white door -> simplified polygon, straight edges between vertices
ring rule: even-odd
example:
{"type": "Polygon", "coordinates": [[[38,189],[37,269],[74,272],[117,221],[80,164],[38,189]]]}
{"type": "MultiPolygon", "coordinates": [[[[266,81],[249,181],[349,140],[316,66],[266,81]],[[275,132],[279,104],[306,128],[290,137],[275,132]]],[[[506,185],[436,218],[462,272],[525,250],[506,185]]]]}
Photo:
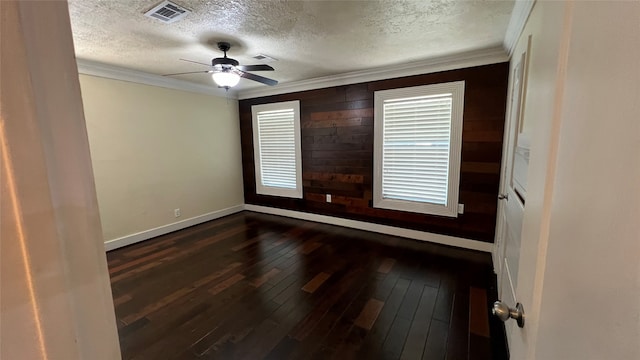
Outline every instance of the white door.
{"type": "Polygon", "coordinates": [[[542,291],[542,283],[550,218],[550,205],[553,199],[553,189],[563,95],[571,26],[571,2],[536,2],[511,57],[510,89],[501,184],[500,192],[509,198],[499,201],[496,244],[494,254],[495,269],[498,276],[498,289],[500,300],[512,308],[519,302],[524,306],[525,318],[524,328],[520,329],[512,319],[505,324],[511,357],[515,359],[535,359],[542,291]]]}
{"type": "Polygon", "coordinates": [[[528,52],[530,45],[530,38],[526,51],[514,55],[512,60],[515,64],[512,68],[508,111],[505,129],[504,152],[498,211],[496,251],[494,255],[495,270],[498,276],[498,293],[499,299],[513,308],[517,302],[516,291],[519,265],[522,225],[526,195],[529,154],[529,146],[528,135],[523,128],[522,123],[527,76],[528,52]]]}

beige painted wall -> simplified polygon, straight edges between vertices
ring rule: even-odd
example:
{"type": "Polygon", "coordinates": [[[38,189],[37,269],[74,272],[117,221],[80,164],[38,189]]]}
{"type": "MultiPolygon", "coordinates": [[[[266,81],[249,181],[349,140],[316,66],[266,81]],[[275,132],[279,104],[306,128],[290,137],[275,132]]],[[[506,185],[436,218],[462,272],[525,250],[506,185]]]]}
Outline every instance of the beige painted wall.
{"type": "Polygon", "coordinates": [[[236,100],[85,75],[81,75],[80,80],[104,237],[108,241],[243,204],[240,140],[236,100]],[[181,216],[176,218],[173,211],[177,208],[181,208],[181,216]]]}

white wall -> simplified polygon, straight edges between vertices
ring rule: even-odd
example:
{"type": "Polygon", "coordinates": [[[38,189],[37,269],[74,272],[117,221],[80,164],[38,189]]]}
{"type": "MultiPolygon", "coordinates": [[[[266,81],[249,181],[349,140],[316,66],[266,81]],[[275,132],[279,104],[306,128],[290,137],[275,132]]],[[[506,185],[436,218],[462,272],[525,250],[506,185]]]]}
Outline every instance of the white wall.
{"type": "Polygon", "coordinates": [[[540,312],[536,358],[541,359],[640,359],[640,2],[584,2],[578,1],[573,5],[559,138],[549,234],[540,312]]]}
{"type": "Polygon", "coordinates": [[[640,359],[640,121],[640,2],[589,2],[583,1],[555,2],[537,1],[513,55],[517,57],[526,45],[528,35],[532,36],[531,58],[525,110],[525,128],[532,132],[531,155],[517,290],[518,300],[525,306],[525,329],[518,329],[512,320],[507,323],[512,359],[624,359],[640,359]]]}
{"type": "Polygon", "coordinates": [[[237,100],[121,81],[81,74],[80,79],[100,211],[105,241],[126,238],[133,234],[164,227],[177,222],[241,206],[243,202],[240,141],[237,100]],[[181,218],[174,217],[175,208],[181,208],[181,218]]]}

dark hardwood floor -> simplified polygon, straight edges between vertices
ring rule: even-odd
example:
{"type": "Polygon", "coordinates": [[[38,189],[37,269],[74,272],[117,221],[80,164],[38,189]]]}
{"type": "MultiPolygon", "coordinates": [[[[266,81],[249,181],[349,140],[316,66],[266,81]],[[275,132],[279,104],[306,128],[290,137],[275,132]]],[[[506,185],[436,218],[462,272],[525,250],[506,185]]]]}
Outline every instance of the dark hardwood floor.
{"type": "Polygon", "coordinates": [[[490,255],[356,230],[245,211],[240,213],[109,252],[108,260],[123,359],[482,359],[505,359],[503,327],[489,317],[489,304],[496,297],[490,255]]]}

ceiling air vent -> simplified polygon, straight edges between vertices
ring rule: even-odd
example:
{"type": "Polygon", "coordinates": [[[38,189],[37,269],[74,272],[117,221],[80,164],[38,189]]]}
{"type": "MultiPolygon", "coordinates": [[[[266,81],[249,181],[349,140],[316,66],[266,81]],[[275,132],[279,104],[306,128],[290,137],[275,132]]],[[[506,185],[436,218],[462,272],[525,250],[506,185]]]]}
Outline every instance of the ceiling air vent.
{"type": "Polygon", "coordinates": [[[254,58],[254,59],[262,61],[264,63],[272,62],[274,61],[278,61],[278,60],[274,58],[264,54],[259,54],[252,57],[254,58]]]}
{"type": "Polygon", "coordinates": [[[191,12],[191,11],[181,6],[169,1],[164,1],[159,4],[144,14],[145,16],[153,18],[161,21],[165,23],[172,23],[181,19],[191,12]]]}

